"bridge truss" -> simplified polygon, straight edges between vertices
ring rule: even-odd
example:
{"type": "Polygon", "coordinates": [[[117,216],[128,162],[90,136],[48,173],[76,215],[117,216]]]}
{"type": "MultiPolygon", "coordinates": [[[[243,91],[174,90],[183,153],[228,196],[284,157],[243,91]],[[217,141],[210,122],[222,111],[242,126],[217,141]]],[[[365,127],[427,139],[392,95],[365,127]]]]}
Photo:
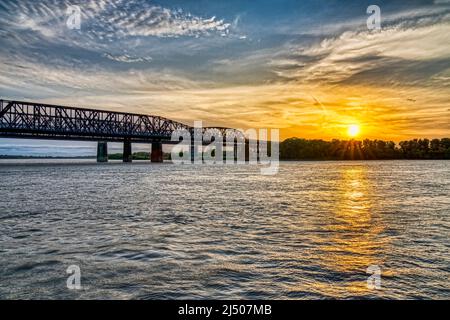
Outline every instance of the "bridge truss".
{"type": "MultiPolygon", "coordinates": [[[[170,141],[173,132],[179,130],[187,130],[192,133],[194,128],[179,122],[158,116],[100,110],[84,108],[78,108],[30,102],[0,100],[0,137],[32,138],[37,139],[110,141],[121,142],[125,139],[131,142],[145,142],[160,141],[166,143],[178,143],[170,141]]],[[[203,130],[213,129],[218,132],[224,137],[231,133],[238,135],[239,131],[232,129],[220,127],[214,128],[203,128],[203,130]]]]}

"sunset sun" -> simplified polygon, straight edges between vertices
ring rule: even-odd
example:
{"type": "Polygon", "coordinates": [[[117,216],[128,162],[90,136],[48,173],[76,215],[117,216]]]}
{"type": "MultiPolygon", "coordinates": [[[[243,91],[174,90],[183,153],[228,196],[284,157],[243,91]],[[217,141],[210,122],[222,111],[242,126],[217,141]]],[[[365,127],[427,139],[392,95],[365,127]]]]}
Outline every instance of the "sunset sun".
{"type": "Polygon", "coordinates": [[[356,124],[353,124],[348,126],[347,133],[349,137],[355,137],[359,135],[360,131],[360,126],[356,124]]]}

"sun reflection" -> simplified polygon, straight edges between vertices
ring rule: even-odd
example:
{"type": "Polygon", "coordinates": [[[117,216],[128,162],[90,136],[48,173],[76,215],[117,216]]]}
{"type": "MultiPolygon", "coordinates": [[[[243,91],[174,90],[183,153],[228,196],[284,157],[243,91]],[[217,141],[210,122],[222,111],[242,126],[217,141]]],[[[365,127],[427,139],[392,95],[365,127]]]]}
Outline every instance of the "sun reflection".
{"type": "MultiPolygon", "coordinates": [[[[373,192],[372,188],[366,167],[362,166],[343,167],[340,180],[337,183],[337,189],[338,197],[334,212],[334,217],[333,221],[328,228],[330,233],[330,239],[322,249],[328,253],[324,255],[322,262],[338,274],[345,275],[352,275],[364,272],[368,266],[375,264],[380,264],[379,255],[384,245],[381,241],[379,235],[383,230],[383,226],[375,223],[372,218],[371,212],[373,197],[373,192]]],[[[347,292],[359,292],[368,290],[365,281],[352,279],[347,279],[345,290],[347,292]]]]}

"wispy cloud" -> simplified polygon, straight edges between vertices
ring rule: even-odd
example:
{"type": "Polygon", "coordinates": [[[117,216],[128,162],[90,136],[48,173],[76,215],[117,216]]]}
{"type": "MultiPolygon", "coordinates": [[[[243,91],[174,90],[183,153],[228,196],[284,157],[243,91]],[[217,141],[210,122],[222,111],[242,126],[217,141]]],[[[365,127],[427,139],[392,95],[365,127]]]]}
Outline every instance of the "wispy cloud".
{"type": "Polygon", "coordinates": [[[214,16],[206,17],[195,16],[180,9],[168,9],[143,0],[129,1],[118,0],[56,1],[52,0],[34,1],[27,1],[23,0],[13,1],[6,0],[0,4],[3,12],[0,18],[0,22],[8,32],[8,36],[13,36],[16,41],[18,37],[24,41],[45,39],[51,41],[63,41],[80,44],[97,44],[108,43],[130,37],[178,37],[182,36],[197,37],[212,34],[228,35],[230,24],[214,16]],[[81,30],[71,30],[65,26],[68,18],[67,8],[74,5],[78,6],[81,11],[81,30]]]}
{"type": "MultiPolygon", "coordinates": [[[[157,71],[149,69],[145,70],[139,69],[111,70],[92,65],[84,65],[82,61],[72,60],[54,60],[52,64],[47,64],[41,56],[27,57],[17,54],[9,57],[0,56],[0,63],[2,70],[0,77],[0,89],[28,88],[22,93],[31,96],[63,96],[80,94],[85,95],[94,95],[109,94],[113,95],[122,94],[130,95],[158,91],[168,91],[202,87],[208,83],[191,80],[173,70],[157,71]]],[[[130,57],[112,57],[129,62],[130,57]]]]}
{"type": "Polygon", "coordinates": [[[106,52],[103,56],[111,60],[119,62],[128,63],[144,62],[148,62],[152,61],[152,58],[148,56],[144,57],[137,57],[131,56],[127,54],[119,55],[114,55],[107,53],[106,52]]]}
{"type": "MultiPolygon", "coordinates": [[[[408,72],[413,73],[418,62],[437,61],[444,59],[450,59],[450,46],[441,45],[450,41],[450,14],[443,14],[431,18],[427,16],[410,19],[406,16],[402,18],[401,22],[393,23],[383,28],[382,32],[373,32],[369,30],[351,31],[346,31],[338,36],[326,38],[317,44],[306,46],[291,45],[279,56],[272,60],[272,64],[279,76],[302,81],[340,82],[348,79],[363,72],[382,68],[388,71],[391,67],[407,60],[411,69],[405,68],[400,76],[407,76],[408,72]]],[[[402,77],[402,83],[405,84],[406,77],[402,77]]],[[[378,78],[369,78],[379,83],[378,78]]]]}

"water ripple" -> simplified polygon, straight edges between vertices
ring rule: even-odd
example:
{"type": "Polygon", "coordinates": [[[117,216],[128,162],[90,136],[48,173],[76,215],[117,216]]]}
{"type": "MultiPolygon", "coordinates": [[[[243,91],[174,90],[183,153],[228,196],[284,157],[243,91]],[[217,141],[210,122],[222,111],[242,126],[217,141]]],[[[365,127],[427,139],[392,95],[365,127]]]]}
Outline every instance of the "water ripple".
{"type": "Polygon", "coordinates": [[[1,182],[0,219],[0,298],[38,298],[79,299],[100,298],[123,299],[180,299],[187,298],[250,299],[407,298],[450,298],[450,254],[448,241],[450,234],[450,163],[443,161],[374,161],[370,162],[301,162],[283,163],[277,176],[260,176],[258,168],[249,166],[200,166],[95,164],[89,163],[0,165],[1,182]],[[66,288],[67,267],[75,264],[81,267],[83,290],[71,291],[66,288]],[[382,290],[369,290],[366,269],[371,265],[379,265],[382,271],[382,290]]]}

